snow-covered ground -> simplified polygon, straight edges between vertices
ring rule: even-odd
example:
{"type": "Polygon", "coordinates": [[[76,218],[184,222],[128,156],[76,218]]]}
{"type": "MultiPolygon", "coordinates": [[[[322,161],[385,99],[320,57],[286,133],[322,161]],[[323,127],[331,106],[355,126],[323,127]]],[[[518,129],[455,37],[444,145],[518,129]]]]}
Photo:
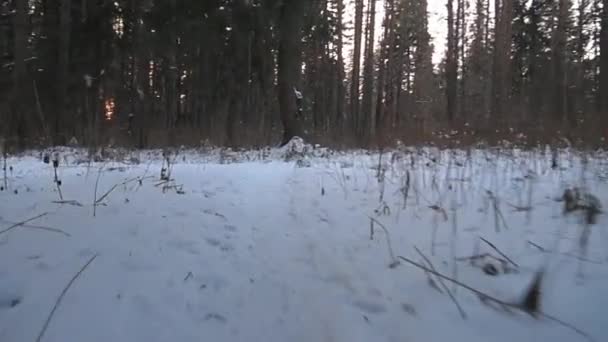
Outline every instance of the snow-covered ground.
{"type": "Polygon", "coordinates": [[[582,335],[545,317],[536,318],[517,310],[505,311],[461,287],[445,282],[466,314],[465,320],[436,278],[405,262],[395,265],[395,255],[425,263],[416,246],[441,273],[506,302],[518,303],[537,270],[547,270],[542,283],[542,311],[578,328],[597,341],[608,341],[608,234],[602,214],[593,226],[586,255],[582,257],[578,239],[583,229],[579,215],[562,215],[563,203],[556,201],[568,186],[578,186],[608,203],[608,177],[605,154],[595,154],[585,159],[573,151],[561,151],[558,168],[552,168],[551,153],[510,150],[439,151],[428,148],[385,153],[378,172],[379,155],[365,152],[339,153],[317,152],[284,160],[285,151],[179,153],[170,171],[171,183],[160,184],[162,161],[158,152],[132,153],[141,163],[102,162],[77,164],[75,152],[62,149],[58,173],[64,204],[53,180],[53,167],[34,154],[8,158],[7,190],[0,192],[0,342],[36,341],[63,289],[88,260],[98,255],[71,285],[56,308],[41,339],[46,342],[85,341],[459,341],[586,341],[582,335]],[[505,259],[479,238],[490,241],[516,264],[506,275],[500,263],[486,257],[480,266],[494,262],[498,275],[486,275],[479,265],[460,259],[485,253],[505,259]],[[4,232],[14,224],[42,214],[46,215],[4,232]],[[102,198],[93,217],[95,198],[102,198]]]}

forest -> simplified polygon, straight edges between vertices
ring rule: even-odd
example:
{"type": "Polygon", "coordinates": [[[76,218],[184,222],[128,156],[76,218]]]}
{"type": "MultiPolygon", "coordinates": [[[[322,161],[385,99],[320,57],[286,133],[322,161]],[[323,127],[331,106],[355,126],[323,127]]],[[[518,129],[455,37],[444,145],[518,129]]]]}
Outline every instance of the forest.
{"type": "Polygon", "coordinates": [[[446,13],[437,24],[445,28],[445,49],[429,32],[429,4],[423,0],[0,0],[0,136],[14,146],[42,146],[72,144],[85,146],[116,145],[138,147],[209,144],[234,147],[277,145],[297,136],[326,146],[373,147],[403,142],[420,143],[448,140],[455,144],[500,139],[550,142],[560,137],[599,145],[608,134],[608,0],[445,0],[446,13]],[[436,53],[440,53],[439,64],[432,61],[436,53]]]}

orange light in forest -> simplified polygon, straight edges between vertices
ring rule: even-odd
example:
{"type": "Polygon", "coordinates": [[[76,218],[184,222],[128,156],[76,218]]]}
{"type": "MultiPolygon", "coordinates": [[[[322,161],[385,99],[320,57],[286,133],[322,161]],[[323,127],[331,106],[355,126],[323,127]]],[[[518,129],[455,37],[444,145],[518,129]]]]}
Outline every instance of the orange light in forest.
{"type": "Polygon", "coordinates": [[[110,98],[105,100],[105,106],[104,104],[105,110],[105,119],[108,121],[112,120],[115,110],[115,103],[113,98],[110,98]]]}

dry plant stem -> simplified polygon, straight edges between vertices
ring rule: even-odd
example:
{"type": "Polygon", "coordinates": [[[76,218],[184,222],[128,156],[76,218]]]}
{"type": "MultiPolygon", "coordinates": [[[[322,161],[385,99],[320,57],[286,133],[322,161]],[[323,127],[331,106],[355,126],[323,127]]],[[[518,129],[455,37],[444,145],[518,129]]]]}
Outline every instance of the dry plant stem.
{"type": "Polygon", "coordinates": [[[35,342],[40,342],[42,339],[54,314],[60,303],[63,298],[71,286],[75,281],[92,262],[97,256],[95,253],[88,261],[72,278],[63,290],[57,299],[54,305],[37,338],[35,342]]]}
{"type": "Polygon", "coordinates": [[[27,225],[23,225],[22,227],[27,229],[31,229],[48,231],[58,233],[63,235],[67,237],[71,237],[71,234],[68,233],[60,229],[56,228],[41,226],[27,225]]]}
{"type": "Polygon", "coordinates": [[[103,166],[99,168],[98,174],[95,185],[94,192],[93,211],[93,217],[97,216],[96,215],[97,199],[97,193],[99,180],[101,176],[103,168],[103,166]]]}
{"type": "MultiPolygon", "coordinates": [[[[136,181],[142,181],[146,178],[135,177],[135,178],[128,179],[120,183],[118,183],[114,185],[105,193],[99,198],[97,199],[96,200],[95,204],[99,204],[102,201],[112,192],[118,187],[123,186],[136,181]]],[[[148,178],[152,178],[151,175],[150,177],[146,177],[148,178]]]]}
{"type": "MultiPolygon", "coordinates": [[[[68,237],[72,236],[70,234],[60,229],[50,227],[35,225],[22,224],[20,225],[22,228],[31,229],[44,230],[61,234],[67,237],[68,237]]],[[[11,224],[15,224],[17,223],[11,222],[6,222],[11,224]]]]}
{"type": "Polygon", "coordinates": [[[66,204],[80,207],[84,206],[81,203],[75,200],[61,200],[59,201],[52,201],[52,203],[59,204],[66,204]]]}
{"type": "Polygon", "coordinates": [[[542,252],[546,252],[546,250],[544,248],[537,244],[529,240],[528,239],[527,243],[536,248],[540,251],[542,252]]]}
{"type": "MultiPolygon", "coordinates": [[[[458,264],[455,260],[456,256],[456,241],[458,236],[456,211],[455,208],[452,212],[452,236],[450,244],[451,255],[453,263],[452,264],[452,277],[456,279],[458,278],[458,264]]],[[[457,288],[455,285],[452,291],[457,292],[457,288]]]]}
{"type": "Polygon", "coordinates": [[[1,231],[0,230],[0,234],[7,232],[11,230],[20,226],[22,226],[29,222],[33,221],[48,214],[48,212],[45,212],[29,219],[16,223],[5,229],[1,231]]]}
{"type": "Polygon", "coordinates": [[[410,185],[410,174],[409,170],[407,170],[406,175],[406,182],[404,191],[403,195],[404,195],[403,209],[406,209],[407,207],[407,201],[409,193],[410,185]]]}
{"type": "Polygon", "coordinates": [[[519,267],[517,263],[516,263],[505,254],[496,247],[495,245],[484,238],[482,237],[480,237],[481,241],[482,241],[488,245],[498,253],[505,259],[511,263],[514,266],[518,268],[519,267]]]}
{"type": "MultiPolygon", "coordinates": [[[[436,277],[443,288],[447,293],[456,306],[462,318],[465,319],[467,318],[465,312],[460,305],[441,277],[436,277]]],[[[423,258],[430,268],[432,270],[436,272],[437,272],[434,266],[430,260],[415,246],[414,247],[415,249],[419,255],[423,258]]]]}
{"type": "MultiPolygon", "coordinates": [[[[493,302],[506,308],[514,308],[525,312],[521,305],[507,302],[487,294],[461,282],[422,265],[416,262],[402,256],[398,256],[396,257],[414,266],[459,286],[479,296],[481,299],[493,302]]],[[[540,311],[537,314],[572,330],[590,341],[595,342],[595,341],[590,335],[573,325],[553,316],[540,311]]]]}
{"type": "Polygon", "coordinates": [[[438,214],[434,213],[432,218],[433,230],[432,228],[431,247],[431,255],[435,256],[436,237],[438,228],[437,215],[438,214]]]}
{"type": "MultiPolygon", "coordinates": [[[[389,232],[385,226],[382,223],[370,216],[370,219],[375,223],[379,225],[385,233],[386,234],[387,246],[389,254],[389,256],[391,259],[391,263],[393,263],[397,260],[393,251],[389,232]]],[[[373,230],[373,225],[371,227],[373,230]]]]}
{"type": "Polygon", "coordinates": [[[7,157],[6,146],[3,146],[3,171],[4,189],[7,190],[8,190],[8,186],[7,167],[7,157]]]}
{"type": "Polygon", "coordinates": [[[54,171],[54,181],[56,185],[60,198],[61,201],[63,201],[63,195],[62,197],[61,187],[59,183],[57,172],[57,168],[55,166],[54,171]]]}

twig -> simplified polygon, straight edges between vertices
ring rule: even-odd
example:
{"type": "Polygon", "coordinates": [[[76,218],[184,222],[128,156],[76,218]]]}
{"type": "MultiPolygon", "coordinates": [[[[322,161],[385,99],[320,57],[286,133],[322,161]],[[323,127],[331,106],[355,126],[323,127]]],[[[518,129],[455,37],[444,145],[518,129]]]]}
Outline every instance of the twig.
{"type": "MultiPolygon", "coordinates": [[[[387,244],[389,255],[391,259],[391,262],[390,267],[393,268],[398,265],[398,261],[393,251],[390,236],[390,234],[386,227],[380,222],[374,218],[370,216],[370,220],[375,223],[379,225],[385,233],[386,235],[387,244]]],[[[374,226],[372,225],[371,224],[372,231],[374,226]]]]}
{"type": "Polygon", "coordinates": [[[528,239],[527,243],[536,248],[542,252],[546,252],[546,250],[544,248],[537,244],[529,240],[528,239]]]}
{"type": "Polygon", "coordinates": [[[61,184],[59,179],[58,178],[57,171],[57,167],[54,167],[54,181],[56,185],[59,195],[61,201],[63,201],[63,198],[61,190],[61,184]]]}
{"type": "Polygon", "coordinates": [[[4,184],[4,188],[7,192],[8,190],[8,186],[7,167],[7,156],[6,145],[6,141],[2,141],[3,146],[0,146],[2,151],[3,159],[3,168],[4,184]]]}
{"type": "MultiPolygon", "coordinates": [[[[43,226],[33,225],[22,224],[21,226],[22,228],[33,229],[44,230],[59,233],[65,235],[66,237],[70,237],[72,235],[62,230],[55,228],[43,226]]],[[[15,224],[12,222],[7,222],[7,223],[11,224],[15,224]]]]}
{"type": "Polygon", "coordinates": [[[48,212],[46,212],[41,214],[26,220],[16,223],[12,225],[8,228],[4,229],[5,230],[0,231],[0,234],[7,232],[11,230],[20,226],[22,226],[29,222],[30,222],[44,216],[48,214],[48,212]]]}
{"type": "Polygon", "coordinates": [[[103,166],[99,168],[98,174],[95,185],[94,192],[93,210],[93,214],[94,218],[96,216],[97,198],[97,192],[99,180],[103,169],[103,166]]]}
{"type": "Polygon", "coordinates": [[[515,212],[527,212],[532,210],[533,209],[532,206],[520,206],[512,204],[507,202],[508,205],[512,207],[515,212]]]}
{"type": "Polygon", "coordinates": [[[97,256],[95,253],[89,260],[73,277],[66,286],[63,290],[60,295],[57,299],[54,306],[51,311],[40,332],[35,342],[40,342],[53,316],[61,301],[71,286],[74,282],[80,275],[92,262],[97,256]]]}
{"type": "MultiPolygon", "coordinates": [[[[460,314],[463,319],[467,319],[466,314],[454,296],[445,283],[444,283],[442,278],[438,277],[437,279],[441,285],[447,293],[456,306],[460,314]]],[[[423,258],[430,268],[432,270],[436,272],[436,270],[434,266],[430,260],[415,246],[414,247],[415,249],[419,255],[423,258]]]]}
{"type": "MultiPolygon", "coordinates": [[[[487,294],[461,282],[440,273],[402,256],[396,256],[400,259],[414,266],[437,276],[455,284],[479,296],[483,300],[490,301],[507,308],[514,308],[526,312],[521,305],[507,302],[487,294]]],[[[541,312],[537,312],[537,314],[572,330],[590,341],[595,341],[591,336],[573,325],[551,315],[541,312]]]]}
{"type": "Polygon", "coordinates": [[[497,252],[504,258],[508,261],[514,266],[518,268],[519,268],[518,264],[516,263],[505,254],[501,251],[492,243],[482,237],[480,237],[481,240],[487,244],[497,252]]]}
{"type": "Polygon", "coordinates": [[[117,188],[117,187],[126,185],[132,182],[137,181],[143,180],[143,178],[137,177],[129,179],[128,179],[122,182],[123,183],[118,183],[114,185],[105,193],[98,199],[97,198],[95,204],[99,204],[102,201],[113,191],[117,188]]]}
{"type": "Polygon", "coordinates": [[[84,206],[81,203],[75,200],[61,200],[59,201],[52,201],[52,203],[59,204],[66,204],[80,207],[84,206]]]}
{"type": "Polygon", "coordinates": [[[544,317],[561,325],[570,329],[589,340],[590,341],[594,342],[595,340],[593,337],[579,328],[578,328],[572,324],[564,321],[552,315],[542,312],[538,313],[543,317],[544,317]]]}

